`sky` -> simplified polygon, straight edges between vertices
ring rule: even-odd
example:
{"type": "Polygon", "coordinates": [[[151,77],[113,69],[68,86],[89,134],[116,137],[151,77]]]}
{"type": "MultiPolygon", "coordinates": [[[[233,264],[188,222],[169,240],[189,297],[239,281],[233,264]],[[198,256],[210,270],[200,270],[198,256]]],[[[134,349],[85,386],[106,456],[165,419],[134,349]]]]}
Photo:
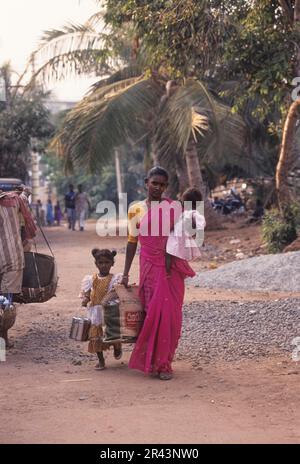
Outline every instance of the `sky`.
{"type": "MultiPolygon", "coordinates": [[[[11,61],[11,64],[14,70],[20,73],[24,70],[27,60],[30,54],[36,47],[44,31],[49,29],[58,28],[70,22],[81,23],[87,19],[98,9],[94,0],[0,0],[0,65],[7,61],[11,61]]],[[[48,90],[53,90],[53,98],[64,101],[72,101],[80,99],[91,84],[91,83],[98,79],[92,78],[84,78],[65,81],[48,90]]]]}

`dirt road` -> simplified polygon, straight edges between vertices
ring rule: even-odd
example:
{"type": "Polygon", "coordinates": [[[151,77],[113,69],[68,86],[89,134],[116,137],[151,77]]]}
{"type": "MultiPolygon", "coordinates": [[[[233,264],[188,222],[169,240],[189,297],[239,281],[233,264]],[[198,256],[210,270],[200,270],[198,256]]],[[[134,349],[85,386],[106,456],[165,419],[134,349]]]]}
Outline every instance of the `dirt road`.
{"type": "MultiPolygon", "coordinates": [[[[128,345],[121,361],[115,361],[110,353],[107,359],[108,369],[102,372],[94,371],[95,357],[88,354],[86,344],[67,339],[72,316],[80,313],[78,295],[81,277],[95,271],[90,251],[94,246],[118,249],[114,272],[122,272],[126,238],[99,238],[94,231],[94,225],[90,223],[87,232],[70,232],[64,227],[51,229],[47,232],[57,258],[60,278],[57,297],[44,304],[28,305],[19,308],[16,324],[8,334],[15,347],[8,352],[6,362],[0,363],[0,419],[3,426],[0,430],[0,443],[144,443],[148,444],[155,443],[300,443],[299,383],[300,375],[298,363],[293,362],[290,357],[276,357],[227,363],[221,362],[217,359],[212,363],[203,363],[200,369],[194,370],[188,362],[178,361],[174,363],[175,375],[173,381],[165,382],[128,369],[127,364],[131,349],[128,345]]],[[[218,299],[231,298],[247,300],[257,298],[253,293],[232,292],[224,293],[196,288],[186,291],[186,302],[202,299],[218,299]]],[[[138,281],[136,257],[131,273],[131,281],[138,281]]],[[[259,295],[261,299],[277,298],[281,295],[267,293],[259,295]]],[[[194,265],[195,270],[205,267],[207,263],[199,262],[194,265]]],[[[211,237],[213,242],[219,239],[214,232],[211,237]]],[[[39,250],[46,250],[42,244],[39,250]]]]}

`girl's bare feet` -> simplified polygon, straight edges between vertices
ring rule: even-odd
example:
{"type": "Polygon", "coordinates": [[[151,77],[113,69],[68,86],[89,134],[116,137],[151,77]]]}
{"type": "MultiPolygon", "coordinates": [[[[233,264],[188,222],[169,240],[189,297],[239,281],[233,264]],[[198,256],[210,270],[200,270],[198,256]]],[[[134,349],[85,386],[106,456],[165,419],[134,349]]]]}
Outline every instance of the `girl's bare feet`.
{"type": "Polygon", "coordinates": [[[105,360],[103,354],[103,352],[97,352],[98,359],[99,361],[95,367],[95,370],[104,370],[105,368],[105,360]]]}
{"type": "Polygon", "coordinates": [[[121,359],[123,352],[122,353],[122,348],[121,343],[120,345],[116,345],[113,347],[114,353],[114,358],[117,360],[121,359]]]}

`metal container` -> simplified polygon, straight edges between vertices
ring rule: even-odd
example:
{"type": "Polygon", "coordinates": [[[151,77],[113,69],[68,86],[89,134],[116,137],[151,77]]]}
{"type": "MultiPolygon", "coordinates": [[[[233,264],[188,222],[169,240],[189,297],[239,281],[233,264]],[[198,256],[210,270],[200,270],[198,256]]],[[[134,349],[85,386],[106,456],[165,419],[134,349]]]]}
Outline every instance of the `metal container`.
{"type": "Polygon", "coordinates": [[[72,320],[70,331],[69,337],[72,339],[76,339],[77,334],[79,325],[78,325],[80,318],[76,317],[73,317],[72,320]]]}
{"type": "Polygon", "coordinates": [[[88,336],[90,325],[90,320],[86,318],[78,318],[78,320],[76,322],[78,329],[76,333],[75,340],[78,341],[86,341],[88,340],[88,336]]]}

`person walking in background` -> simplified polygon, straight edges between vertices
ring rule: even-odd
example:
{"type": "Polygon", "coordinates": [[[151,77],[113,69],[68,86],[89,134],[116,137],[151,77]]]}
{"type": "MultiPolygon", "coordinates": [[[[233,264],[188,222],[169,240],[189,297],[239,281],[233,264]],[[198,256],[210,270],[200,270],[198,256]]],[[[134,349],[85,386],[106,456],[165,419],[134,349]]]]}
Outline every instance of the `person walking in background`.
{"type": "Polygon", "coordinates": [[[63,216],[60,205],[59,201],[58,200],[54,208],[54,218],[56,222],[57,226],[60,226],[61,221],[63,217],[63,216]]]}
{"type": "Polygon", "coordinates": [[[87,193],[83,192],[83,188],[82,185],[78,185],[78,191],[75,197],[75,207],[77,220],[79,221],[79,229],[80,231],[84,231],[85,222],[87,215],[88,212],[91,207],[89,199],[87,193]]]}
{"type": "Polygon", "coordinates": [[[74,191],[74,187],[71,183],[69,186],[69,191],[65,196],[65,207],[67,215],[69,229],[73,230],[74,232],[75,228],[76,219],[75,202],[75,197],[76,195],[74,191]]]}
{"type": "Polygon", "coordinates": [[[38,199],[36,204],[35,207],[35,218],[38,225],[41,225],[41,216],[42,204],[40,199],[38,199]]]}
{"type": "Polygon", "coordinates": [[[51,199],[49,199],[47,205],[47,213],[46,218],[47,224],[48,226],[52,226],[54,222],[53,209],[53,207],[51,199]]]}

